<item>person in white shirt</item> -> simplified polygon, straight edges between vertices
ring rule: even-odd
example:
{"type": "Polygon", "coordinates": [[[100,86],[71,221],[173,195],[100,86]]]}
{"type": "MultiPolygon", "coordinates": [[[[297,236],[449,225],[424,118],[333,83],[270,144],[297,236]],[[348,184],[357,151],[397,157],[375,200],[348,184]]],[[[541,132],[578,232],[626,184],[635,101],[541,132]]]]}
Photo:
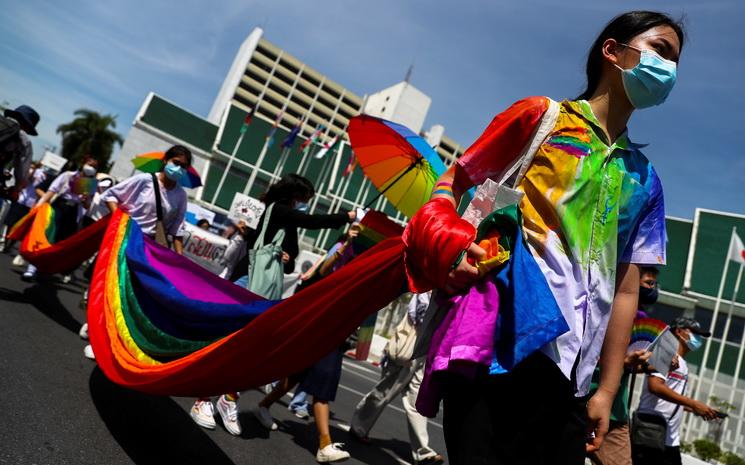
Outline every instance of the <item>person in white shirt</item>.
{"type": "Polygon", "coordinates": [[[680,317],[675,320],[670,329],[679,341],[677,367],[673,366],[666,377],[656,372],[647,376],[640,401],[638,412],[656,414],[664,417],[668,424],[664,450],[660,450],[632,444],[634,465],[681,465],[680,444],[680,428],[684,410],[689,411],[709,421],[717,418],[717,411],[704,403],[684,395],[688,384],[688,367],[684,357],[690,352],[699,349],[703,343],[702,337],[710,337],[710,333],[702,330],[698,322],[690,318],[680,317]]]}
{"type": "MultiPolygon", "coordinates": [[[[192,162],[192,154],[185,146],[175,145],[165,152],[162,169],[154,175],[145,173],[135,175],[108,189],[101,195],[101,202],[105,203],[112,213],[119,207],[136,222],[144,234],[154,238],[158,219],[156,201],[155,180],[161,199],[164,231],[171,236],[174,251],[183,254],[183,226],[187,204],[187,194],[178,182],[185,176],[192,162]]],[[[84,355],[90,359],[96,359],[90,343],[84,349],[84,355]]],[[[88,336],[86,323],[82,327],[79,333],[84,340],[88,336]]]]}
{"type": "MultiPolygon", "coordinates": [[[[186,171],[191,164],[192,156],[188,149],[179,145],[170,148],[165,154],[163,169],[155,175],[158,182],[158,187],[162,201],[163,217],[163,224],[167,234],[173,237],[173,250],[180,254],[183,252],[183,225],[187,203],[187,195],[185,191],[179,184],[179,180],[186,175],[186,171]]],[[[157,221],[156,200],[152,174],[143,173],[131,177],[111,188],[103,194],[102,200],[108,204],[112,212],[119,208],[125,212],[139,225],[143,233],[151,237],[155,235],[157,221]]]]}

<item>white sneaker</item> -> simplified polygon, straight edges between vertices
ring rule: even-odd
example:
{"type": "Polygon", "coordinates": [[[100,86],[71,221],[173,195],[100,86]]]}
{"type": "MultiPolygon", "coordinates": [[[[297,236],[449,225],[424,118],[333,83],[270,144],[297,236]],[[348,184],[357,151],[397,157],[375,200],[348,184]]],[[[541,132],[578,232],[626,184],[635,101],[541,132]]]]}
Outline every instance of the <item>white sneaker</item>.
{"type": "Polygon", "coordinates": [[[82,339],[87,340],[89,339],[88,334],[88,324],[86,323],[82,325],[80,330],[79,331],[79,335],[82,339]]]}
{"type": "Polygon", "coordinates": [[[67,274],[62,276],[62,283],[67,284],[71,282],[73,277],[72,276],[71,274],[67,274]]]}
{"type": "Polygon", "coordinates": [[[93,351],[92,346],[89,344],[84,347],[84,356],[89,359],[91,360],[95,360],[95,355],[93,351]]]}
{"type": "Polygon", "coordinates": [[[23,273],[22,278],[23,281],[30,282],[34,281],[36,276],[36,272],[28,270],[23,273]]]}
{"type": "Polygon", "coordinates": [[[269,430],[278,430],[278,425],[274,421],[269,411],[266,407],[258,406],[251,410],[252,414],[256,417],[260,424],[269,430]]]}
{"type": "Polygon", "coordinates": [[[190,410],[190,415],[195,422],[198,425],[208,429],[215,429],[216,424],[214,418],[214,411],[212,403],[210,400],[201,400],[197,399],[190,410]]]}
{"type": "Polygon", "coordinates": [[[20,267],[26,265],[26,261],[20,254],[15,256],[12,262],[12,265],[20,267]]]}
{"type": "Polygon", "coordinates": [[[318,449],[316,456],[316,460],[321,463],[331,462],[345,460],[350,458],[350,454],[340,448],[344,445],[341,443],[333,443],[328,445],[322,449],[318,449]]]}
{"type": "Polygon", "coordinates": [[[218,399],[216,403],[217,410],[220,415],[224,426],[230,434],[238,436],[241,434],[241,427],[238,418],[238,413],[237,402],[228,400],[225,395],[221,395],[218,399]]]}
{"type": "Polygon", "coordinates": [[[296,417],[302,419],[307,419],[309,418],[309,414],[307,410],[303,409],[298,409],[293,412],[296,417]]]}

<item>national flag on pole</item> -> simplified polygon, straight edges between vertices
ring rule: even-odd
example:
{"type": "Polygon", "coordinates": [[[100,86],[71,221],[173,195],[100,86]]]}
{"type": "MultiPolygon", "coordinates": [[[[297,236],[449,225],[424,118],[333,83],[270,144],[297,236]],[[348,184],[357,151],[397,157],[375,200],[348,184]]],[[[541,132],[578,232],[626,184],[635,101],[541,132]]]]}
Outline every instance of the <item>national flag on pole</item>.
{"type": "Polygon", "coordinates": [[[316,159],[320,159],[324,158],[327,153],[336,145],[339,140],[339,136],[338,135],[334,137],[330,140],[330,141],[323,145],[322,149],[317,152],[314,157],[316,159]]]}
{"type": "Polygon", "coordinates": [[[736,262],[742,265],[745,265],[745,247],[742,240],[734,229],[732,233],[728,255],[729,260],[736,262]]]}
{"type": "Polygon", "coordinates": [[[276,131],[282,119],[284,111],[281,111],[277,116],[271,128],[266,137],[266,144],[267,148],[271,147],[273,144],[276,131]]]}
{"type": "Polygon", "coordinates": [[[251,122],[256,106],[253,106],[247,114],[244,120],[240,129],[240,133],[242,134],[246,132],[251,122]]]}
{"type": "Polygon", "coordinates": [[[345,177],[353,172],[357,164],[357,160],[355,155],[353,151],[352,151],[350,155],[350,157],[349,162],[342,175],[344,177],[345,177]]]}
{"type": "Polygon", "coordinates": [[[303,142],[300,147],[300,150],[303,156],[306,156],[311,147],[313,143],[315,143],[320,136],[321,133],[325,127],[324,125],[319,125],[315,131],[310,135],[310,137],[303,142]]]}
{"type": "Polygon", "coordinates": [[[282,148],[291,148],[294,143],[299,133],[300,129],[300,125],[294,126],[281,145],[282,148]]]}

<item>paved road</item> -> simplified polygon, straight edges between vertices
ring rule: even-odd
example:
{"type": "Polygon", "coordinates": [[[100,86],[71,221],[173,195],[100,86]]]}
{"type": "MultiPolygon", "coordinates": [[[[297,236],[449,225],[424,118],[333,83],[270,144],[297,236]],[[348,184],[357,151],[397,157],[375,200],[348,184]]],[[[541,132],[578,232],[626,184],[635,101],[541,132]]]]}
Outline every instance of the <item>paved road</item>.
{"type": "MultiPolygon", "coordinates": [[[[0,254],[0,406],[0,464],[96,464],[314,464],[317,445],[314,423],[295,418],[280,404],[271,411],[280,424],[279,430],[271,433],[262,428],[247,410],[262,397],[258,391],[245,392],[240,401],[243,434],[239,437],[230,436],[220,425],[212,432],[193,424],[188,414],[191,399],[150,396],[122,388],[108,381],[95,364],[82,356],[83,341],[77,335],[85,313],[78,306],[84,283],[80,278],[65,286],[53,276],[30,285],[20,280],[21,269],[11,266],[11,255],[0,254]]],[[[345,443],[352,456],[347,464],[403,464],[411,461],[405,417],[399,399],[384,412],[372,433],[373,444],[369,446],[354,442],[344,428],[357,402],[376,382],[380,372],[369,364],[346,360],[336,403],[332,404],[332,440],[345,443]]],[[[431,446],[441,452],[445,450],[440,419],[430,423],[431,446]]]]}

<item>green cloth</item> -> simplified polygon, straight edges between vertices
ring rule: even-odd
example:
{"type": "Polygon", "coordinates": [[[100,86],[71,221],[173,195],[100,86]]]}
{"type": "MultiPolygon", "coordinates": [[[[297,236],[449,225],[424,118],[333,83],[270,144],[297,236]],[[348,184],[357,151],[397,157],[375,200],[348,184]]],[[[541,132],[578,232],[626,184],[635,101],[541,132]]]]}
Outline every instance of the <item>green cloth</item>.
{"type": "MultiPolygon", "coordinates": [[[[629,385],[630,373],[624,371],[620,383],[618,391],[611,408],[611,421],[624,422],[628,422],[629,418],[629,385]]],[[[591,390],[592,395],[596,391],[599,385],[600,375],[600,369],[596,367],[592,377],[591,390]]]]}

